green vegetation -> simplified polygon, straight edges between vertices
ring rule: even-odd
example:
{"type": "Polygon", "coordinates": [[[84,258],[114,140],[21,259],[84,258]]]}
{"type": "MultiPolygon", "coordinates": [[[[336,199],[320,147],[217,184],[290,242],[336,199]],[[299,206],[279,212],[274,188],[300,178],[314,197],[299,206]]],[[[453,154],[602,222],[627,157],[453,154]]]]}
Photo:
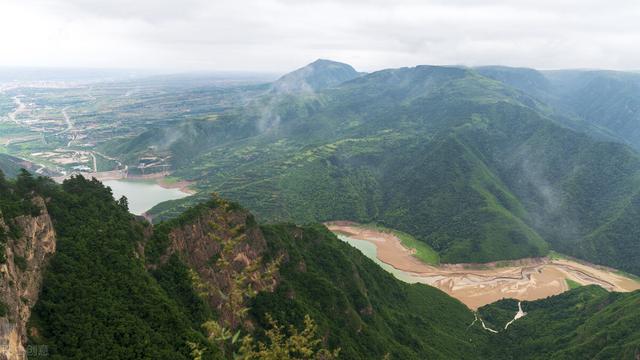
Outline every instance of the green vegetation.
{"type": "Polygon", "coordinates": [[[25,258],[17,255],[15,255],[14,258],[14,262],[18,269],[23,272],[26,271],[27,267],[27,263],[25,258]]]}
{"type": "MultiPolygon", "coordinates": [[[[333,357],[337,348],[342,359],[459,359],[636,358],[640,347],[640,292],[617,294],[567,281],[569,293],[522,305],[527,314],[503,330],[517,311],[517,301],[505,300],[483,307],[477,314],[499,334],[485,332],[464,305],[433,287],[403,284],[315,222],[344,219],[396,229],[404,244],[416,249],[416,257],[430,263],[502,261],[547,254],[554,259],[572,256],[640,275],[640,156],[628,144],[638,149],[638,76],[611,72],[550,72],[492,67],[475,69],[431,66],[385,70],[362,76],[346,64],[319,61],[270,85],[220,87],[148,80],[135,83],[141,93],[130,95],[131,85],[108,83],[94,86],[91,101],[83,89],[20,89],[24,103],[40,104],[19,117],[60,118],[60,109],[67,108],[78,133],[98,142],[97,146],[70,143],[66,135],[53,130],[42,136],[10,123],[0,124],[0,132],[16,140],[0,149],[0,166],[11,180],[0,174],[0,210],[6,227],[0,231],[0,262],[6,262],[5,243],[22,235],[14,218],[41,214],[38,204],[44,198],[57,234],[57,251],[45,273],[42,292],[29,323],[30,343],[47,345],[52,358],[151,359],[215,359],[300,356],[333,357]],[[3,152],[55,166],[51,161],[32,154],[62,147],[78,150],[86,146],[105,154],[96,156],[101,171],[127,164],[133,172],[143,157],[175,170],[173,179],[196,180],[198,195],[158,205],[152,212],[162,223],[152,226],[128,214],[126,201],[115,201],[100,182],[74,178],[60,186],[20,170],[24,162],[3,152]],[[201,247],[176,250],[176,233],[186,242],[199,238],[201,247]],[[261,288],[254,285],[265,274],[277,283],[261,288]],[[228,237],[207,237],[206,225],[228,237]],[[238,203],[208,196],[212,190],[238,203]],[[254,210],[259,224],[237,204],[254,210]],[[218,249],[201,260],[203,250],[218,249]],[[310,224],[300,227],[283,221],[310,224]],[[245,222],[236,228],[236,216],[245,222]]],[[[15,108],[10,94],[0,99],[0,107],[6,113],[15,108]]],[[[24,270],[26,260],[16,257],[16,265],[24,270]]],[[[7,305],[0,304],[0,317],[7,305]]]]}
{"type": "MultiPolygon", "coordinates": [[[[639,320],[640,292],[617,294],[592,286],[584,286],[541,301],[522,303],[527,315],[497,334],[488,333],[475,322],[473,313],[461,303],[437,289],[420,284],[410,285],[399,281],[319,224],[303,226],[284,224],[257,225],[253,217],[236,204],[215,197],[172,220],[152,227],[128,214],[124,202],[112,200],[110,191],[97,181],[75,177],[59,185],[24,173],[7,187],[12,190],[29,188],[31,194],[44,197],[57,234],[57,251],[45,273],[43,287],[29,323],[30,345],[47,345],[52,358],[159,359],[231,359],[234,353],[245,359],[272,358],[332,358],[351,359],[428,359],[591,358],[632,358],[640,343],[635,326],[639,320]],[[198,263],[201,252],[188,250],[213,244],[220,247],[206,263],[198,263]],[[181,233],[184,249],[164,258],[173,238],[181,233]],[[189,232],[208,222],[212,233],[189,232]],[[222,297],[228,302],[211,302],[222,297]],[[268,282],[270,287],[253,285],[268,282]]],[[[480,309],[479,314],[491,328],[502,329],[517,311],[517,301],[504,300],[480,309]]]]}
{"type": "Polygon", "coordinates": [[[556,251],[551,250],[550,252],[549,250],[548,257],[552,260],[566,260],[567,258],[566,256],[556,251]]]}
{"type": "Polygon", "coordinates": [[[60,187],[52,185],[44,194],[51,199],[47,205],[50,214],[53,219],[57,237],[57,250],[44,277],[44,283],[40,298],[33,310],[29,325],[37,329],[37,336],[30,338],[31,343],[47,345],[51,356],[61,358],[137,359],[142,358],[167,359],[191,359],[187,341],[198,342],[205,341],[203,336],[191,328],[189,319],[185,317],[175,301],[168,296],[145,269],[135,251],[135,245],[143,240],[144,225],[135,222],[132,216],[112,198],[111,192],[99,182],[76,177],[67,181],[60,187]]]}
{"type": "Polygon", "coordinates": [[[428,264],[436,265],[439,264],[439,258],[437,253],[429,246],[425,243],[419,241],[414,237],[407,233],[396,230],[390,229],[378,224],[368,224],[364,226],[373,228],[379,231],[391,233],[396,236],[397,236],[405,247],[415,250],[414,256],[424,262],[428,264]]]}
{"type": "MultiPolygon", "coordinates": [[[[119,358],[190,358],[196,349],[206,359],[222,354],[199,325],[207,318],[224,319],[231,312],[209,307],[201,298],[199,287],[191,279],[192,274],[181,256],[173,256],[166,264],[149,273],[135,248],[144,238],[146,225],[136,222],[121,204],[113,200],[109,191],[98,182],[76,177],[59,186],[42,180],[43,195],[50,199],[47,204],[58,236],[58,249],[45,275],[41,297],[33,310],[30,326],[37,329],[30,341],[34,344],[48,345],[52,356],[64,358],[84,357],[119,358]]],[[[250,336],[269,350],[291,342],[270,337],[273,324],[290,324],[307,334],[316,333],[324,340],[322,348],[339,349],[342,359],[381,358],[388,353],[397,358],[420,359],[427,355],[437,358],[465,357],[475,346],[469,342],[466,327],[473,317],[461,303],[438,290],[422,285],[407,285],[399,282],[356,250],[341,242],[321,225],[300,228],[292,225],[269,225],[261,228],[267,239],[266,263],[285,255],[286,261],[279,267],[278,286],[273,292],[258,291],[255,298],[239,297],[238,305],[247,301],[250,319],[255,324],[250,336]]],[[[218,200],[213,200],[168,223],[173,227],[188,226],[221,205],[218,200]]],[[[233,217],[234,212],[243,211],[237,205],[225,203],[224,208],[233,217]]],[[[246,342],[244,351],[253,356],[260,351],[246,342]]],[[[230,256],[220,256],[215,269],[221,269],[220,261],[227,262],[230,256]]],[[[160,224],[158,238],[168,233],[160,224]]],[[[309,346],[315,347],[319,344],[309,336],[309,346]]],[[[239,274],[238,279],[256,277],[239,274]]]]}
{"type": "MultiPolygon", "coordinates": [[[[597,286],[583,286],[560,295],[534,302],[523,302],[522,306],[527,315],[511,324],[508,329],[488,338],[486,350],[482,352],[483,357],[498,359],[635,359],[640,348],[640,334],[637,330],[640,313],[636,310],[640,302],[640,292],[626,293],[610,293],[597,286]]],[[[501,301],[479,309],[488,326],[503,329],[505,322],[511,319],[517,310],[517,301],[501,301]]]]}
{"type": "Polygon", "coordinates": [[[640,224],[632,220],[640,213],[640,157],[628,147],[578,132],[586,129],[568,125],[550,98],[539,95],[554,82],[535,72],[497,68],[475,70],[450,67],[420,66],[375,72],[311,94],[265,94],[249,106],[224,112],[214,122],[188,121],[168,130],[153,130],[114,146],[114,153],[135,153],[153,146],[170,143],[166,150],[173,155],[174,176],[197,181],[198,195],[158,206],[150,212],[159,220],[174,217],[193,203],[204,200],[212,190],[253,210],[262,222],[291,221],[302,223],[343,219],[366,223],[373,222],[408,233],[437,252],[441,263],[498,261],[546,255],[550,249],[592,262],[616,267],[640,275],[640,265],[634,260],[640,256],[640,245],[634,240],[640,232],[640,224]]]}
{"type": "Polygon", "coordinates": [[[574,289],[583,286],[583,285],[573,280],[567,278],[565,280],[569,289],[574,289]]]}
{"type": "MultiPolygon", "coordinates": [[[[7,260],[6,255],[6,246],[7,242],[10,238],[17,239],[21,236],[21,230],[16,224],[14,220],[16,217],[24,215],[39,215],[41,210],[34,202],[34,195],[38,192],[43,190],[45,181],[41,178],[35,179],[28,171],[21,170],[17,173],[15,179],[6,179],[4,173],[0,169],[0,221],[6,226],[0,226],[0,264],[4,264],[7,260]]],[[[26,262],[24,258],[15,257],[16,264],[23,272],[26,268],[26,262]]]]}
{"type": "Polygon", "coordinates": [[[14,142],[1,150],[53,166],[54,162],[32,154],[68,146],[74,151],[85,145],[96,153],[100,170],[124,165],[136,173],[140,162],[156,163],[154,170],[172,169],[174,178],[196,180],[199,195],[159,205],[151,211],[157,221],[175,217],[214,191],[253,210],[260,221],[305,223],[341,219],[380,224],[408,233],[437,252],[440,262],[486,262],[546,255],[550,249],[596,263],[618,267],[629,273],[640,274],[638,237],[640,226],[634,219],[640,214],[640,157],[623,142],[637,147],[638,74],[596,71],[560,71],[548,72],[500,67],[467,68],[432,66],[383,70],[363,76],[347,65],[321,59],[270,84],[231,86],[203,85],[194,78],[144,79],[130,83],[97,84],[88,98],[86,89],[20,90],[3,97],[3,108],[14,109],[12,97],[19,95],[25,104],[33,104],[20,117],[58,118],[65,107],[80,134],[87,134],[97,145],[70,143],[67,134],[14,142]]]}
{"type": "Polygon", "coordinates": [[[340,359],[358,359],[383,358],[388,352],[392,359],[455,358],[471,358],[476,346],[470,339],[480,335],[467,332],[467,327],[473,320],[473,315],[464,305],[435,288],[422,285],[408,285],[400,282],[352,247],[340,241],[322,225],[300,227],[291,225],[270,225],[262,227],[268,244],[267,260],[285,252],[285,261],[280,268],[281,282],[273,293],[259,293],[251,307],[251,312],[263,327],[268,327],[269,320],[263,315],[269,313],[276,322],[301,325],[305,315],[309,315],[318,325],[318,332],[328,337],[328,347],[340,349],[340,359]]]}
{"type": "Polygon", "coordinates": [[[321,360],[331,360],[339,358],[339,349],[331,351],[327,349],[318,348],[322,341],[316,338],[317,327],[311,318],[307,316],[304,321],[305,326],[302,331],[290,326],[287,335],[283,327],[271,319],[268,319],[272,328],[266,331],[266,335],[270,341],[266,344],[260,341],[256,347],[252,338],[248,337],[244,339],[240,352],[239,358],[249,360],[293,360],[298,359],[321,360]]]}

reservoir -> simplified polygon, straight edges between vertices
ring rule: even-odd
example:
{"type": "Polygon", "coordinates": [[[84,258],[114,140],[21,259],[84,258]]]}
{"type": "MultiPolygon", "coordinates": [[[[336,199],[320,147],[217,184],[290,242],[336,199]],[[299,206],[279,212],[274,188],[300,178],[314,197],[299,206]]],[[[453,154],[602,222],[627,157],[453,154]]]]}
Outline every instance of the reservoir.
{"type": "MultiPolygon", "coordinates": [[[[380,231],[373,227],[346,221],[335,221],[324,224],[341,240],[360,250],[363,254],[400,280],[409,283],[422,283],[436,287],[461,301],[472,310],[504,298],[511,298],[523,301],[537,300],[562,293],[570,289],[568,280],[581,285],[597,285],[609,291],[624,292],[634,291],[640,289],[640,282],[624,275],[613,269],[574,260],[558,254],[554,256],[479,264],[447,264],[433,265],[425,263],[416,258],[413,251],[405,246],[399,237],[390,232],[380,231]]],[[[524,311],[518,311],[519,317],[524,316],[524,311]]]]}
{"type": "Polygon", "coordinates": [[[336,236],[341,240],[361,251],[365,255],[385,270],[393,275],[398,279],[407,283],[414,283],[419,282],[419,278],[413,274],[397,269],[390,265],[380,260],[377,256],[377,246],[365,240],[357,239],[340,233],[336,233],[336,236]]]}
{"type": "Polygon", "coordinates": [[[129,206],[129,211],[134,214],[139,215],[147,211],[157,204],[161,202],[183,198],[190,195],[177,188],[166,188],[161,186],[154,181],[150,180],[133,180],[122,179],[118,180],[111,180],[103,181],[103,184],[111,188],[115,199],[119,199],[122,195],[127,197],[129,206]]]}

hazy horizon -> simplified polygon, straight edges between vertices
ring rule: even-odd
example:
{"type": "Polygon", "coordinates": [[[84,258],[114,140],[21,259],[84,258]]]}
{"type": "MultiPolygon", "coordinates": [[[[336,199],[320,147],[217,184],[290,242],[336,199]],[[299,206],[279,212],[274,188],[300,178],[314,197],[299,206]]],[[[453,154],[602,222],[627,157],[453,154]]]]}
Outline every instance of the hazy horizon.
{"type": "Polygon", "coordinates": [[[140,0],[133,3],[123,0],[105,2],[90,0],[4,0],[0,6],[0,31],[3,48],[0,66],[111,69],[140,69],[164,73],[179,73],[201,71],[221,71],[275,73],[281,74],[302,66],[320,57],[351,64],[360,71],[370,72],[381,69],[425,64],[477,66],[482,65],[503,65],[541,69],[585,68],[590,69],[637,70],[640,62],[640,52],[635,45],[640,41],[640,28],[635,24],[640,15],[640,3],[624,0],[612,5],[590,0],[520,2],[493,0],[479,4],[465,0],[398,1],[390,4],[377,0],[332,1],[328,0],[293,1],[289,0],[206,1],[202,0],[140,0]]]}

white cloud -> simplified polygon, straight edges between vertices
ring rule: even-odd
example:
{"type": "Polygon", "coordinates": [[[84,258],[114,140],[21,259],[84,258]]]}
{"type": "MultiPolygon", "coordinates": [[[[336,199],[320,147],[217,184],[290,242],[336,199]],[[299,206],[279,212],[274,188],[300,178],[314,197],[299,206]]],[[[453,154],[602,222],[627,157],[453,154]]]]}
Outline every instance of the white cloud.
{"type": "Polygon", "coordinates": [[[614,3],[591,0],[492,0],[483,2],[472,0],[404,0],[391,2],[382,0],[110,0],[0,0],[0,65],[163,68],[175,70],[238,70],[287,71],[321,57],[345,61],[362,70],[423,64],[501,64],[542,68],[590,67],[629,69],[639,69],[640,53],[636,45],[640,42],[640,3],[635,0],[619,0],[614,3]]]}

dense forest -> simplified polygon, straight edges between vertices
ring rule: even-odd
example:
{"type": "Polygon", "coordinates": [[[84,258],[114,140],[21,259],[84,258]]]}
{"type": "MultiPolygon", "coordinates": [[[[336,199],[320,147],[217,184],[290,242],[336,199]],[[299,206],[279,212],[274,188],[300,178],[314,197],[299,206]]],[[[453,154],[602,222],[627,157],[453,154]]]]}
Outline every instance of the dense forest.
{"type": "MultiPolygon", "coordinates": [[[[262,222],[292,221],[300,223],[341,219],[379,223],[412,234],[438,252],[444,263],[482,262],[540,256],[552,249],[639,275],[640,243],[634,240],[640,229],[633,219],[639,210],[640,158],[637,153],[603,124],[590,122],[576,113],[579,106],[570,101],[576,92],[597,87],[586,78],[606,78],[609,85],[632,89],[633,76],[604,73],[540,73],[529,69],[420,66],[412,68],[389,69],[357,76],[348,65],[321,61],[283,78],[293,91],[270,91],[241,109],[231,109],[212,121],[185,121],[174,127],[156,127],[133,139],[114,139],[112,152],[129,156],[155,145],[171,153],[176,176],[196,181],[199,195],[158,205],[151,212],[158,219],[172,218],[215,191],[251,209],[262,222]],[[289,83],[297,81],[314,83],[313,91],[303,91],[289,83]]],[[[602,107],[616,105],[603,100],[602,107]]]]}
{"type": "MultiPolygon", "coordinates": [[[[523,310],[528,314],[510,325],[508,329],[488,338],[487,352],[485,356],[495,359],[635,359],[640,353],[640,329],[638,325],[640,314],[629,310],[640,306],[640,292],[626,293],[610,293],[597,286],[588,286],[574,289],[566,293],[543,300],[532,302],[522,302],[523,310]]],[[[501,329],[513,318],[513,314],[518,309],[516,300],[504,300],[479,309],[479,314],[490,327],[501,329]]]]}
{"type": "MultiPolygon", "coordinates": [[[[399,281],[349,245],[340,241],[322,225],[258,224],[248,210],[216,196],[169,221],[154,226],[128,213],[126,198],[114,201],[110,190],[98,181],[75,177],[60,184],[22,172],[15,180],[2,179],[2,210],[7,223],[14,216],[39,211],[24,205],[22,198],[43,197],[55,225],[58,249],[45,271],[43,287],[29,323],[30,345],[47,345],[47,356],[57,359],[103,358],[108,359],[185,359],[264,358],[277,348],[295,356],[294,340],[311,354],[308,358],[379,359],[470,358],[546,358],[633,358],[638,352],[638,292],[626,294],[609,293],[597,287],[583,287],[544,300],[522,303],[527,315],[496,335],[483,329],[473,313],[460,302],[437,289],[421,284],[410,285],[399,281]]],[[[479,314],[489,327],[502,328],[518,309],[514,301],[504,301],[481,308],[479,314]]]]}

